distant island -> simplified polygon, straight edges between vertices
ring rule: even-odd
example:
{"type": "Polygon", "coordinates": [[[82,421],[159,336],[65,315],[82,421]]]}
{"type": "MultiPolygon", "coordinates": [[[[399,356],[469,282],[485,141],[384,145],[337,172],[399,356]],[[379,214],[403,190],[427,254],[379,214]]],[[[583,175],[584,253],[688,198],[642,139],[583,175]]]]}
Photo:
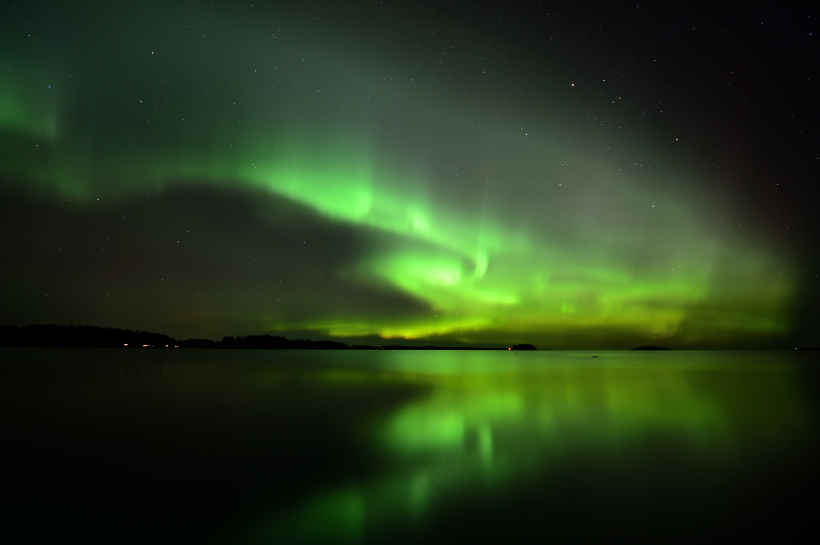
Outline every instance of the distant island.
{"type": "Polygon", "coordinates": [[[664,347],[649,345],[644,345],[646,346],[642,346],[634,348],[633,351],[665,351],[669,350],[668,348],[664,347]]]}
{"type": "Polygon", "coordinates": [[[201,349],[261,349],[358,350],[538,350],[531,344],[518,344],[511,347],[498,347],[494,348],[470,347],[409,346],[399,345],[377,346],[355,344],[351,346],[339,341],[323,340],[316,341],[303,339],[293,340],[281,336],[269,335],[228,336],[219,341],[196,338],[179,340],[164,334],[135,330],[91,326],[59,325],[0,326],[0,347],[34,347],[121,348],[170,348],[201,349]]]}
{"type": "Polygon", "coordinates": [[[529,350],[534,351],[538,349],[534,346],[530,344],[517,344],[512,346],[512,350],[529,350]]]}

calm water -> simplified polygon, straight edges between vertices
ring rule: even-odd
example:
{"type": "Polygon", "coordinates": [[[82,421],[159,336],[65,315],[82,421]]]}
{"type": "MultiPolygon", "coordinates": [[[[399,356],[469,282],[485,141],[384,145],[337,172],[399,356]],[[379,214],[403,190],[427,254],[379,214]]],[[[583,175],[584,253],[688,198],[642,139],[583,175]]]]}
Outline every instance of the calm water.
{"type": "Polygon", "coordinates": [[[204,543],[381,542],[558,541],[625,538],[635,541],[715,541],[747,535],[776,538],[801,532],[806,540],[818,537],[818,428],[820,375],[812,353],[766,352],[466,352],[170,351],[82,349],[0,349],[3,466],[1,539],[20,542],[204,543]]]}

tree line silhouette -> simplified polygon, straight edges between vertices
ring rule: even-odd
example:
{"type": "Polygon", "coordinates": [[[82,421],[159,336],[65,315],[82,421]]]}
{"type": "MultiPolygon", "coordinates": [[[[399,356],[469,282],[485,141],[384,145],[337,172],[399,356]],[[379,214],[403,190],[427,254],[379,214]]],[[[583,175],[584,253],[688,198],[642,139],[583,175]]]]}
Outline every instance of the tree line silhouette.
{"type": "MultiPolygon", "coordinates": [[[[229,349],[304,349],[333,350],[346,349],[369,350],[509,350],[510,348],[486,348],[389,345],[385,346],[361,345],[355,344],[351,346],[339,341],[321,340],[316,341],[301,339],[294,340],[276,335],[267,335],[227,336],[218,341],[208,339],[194,338],[179,340],[164,334],[136,330],[90,326],[40,324],[20,327],[16,326],[0,326],[0,347],[79,347],[170,348],[229,349]]],[[[533,345],[515,345],[512,350],[536,350],[533,345]]]]}

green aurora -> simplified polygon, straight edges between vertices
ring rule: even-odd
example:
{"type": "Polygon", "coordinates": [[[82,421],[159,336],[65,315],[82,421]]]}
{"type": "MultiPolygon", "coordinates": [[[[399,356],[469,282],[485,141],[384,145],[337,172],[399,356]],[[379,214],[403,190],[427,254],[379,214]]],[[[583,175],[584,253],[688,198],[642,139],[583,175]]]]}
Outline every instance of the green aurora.
{"type": "Polygon", "coordinates": [[[6,274],[8,310],[3,321],[80,322],[158,330],[178,336],[287,332],[352,341],[359,338],[482,344],[532,342],[541,347],[627,347],[643,341],[674,346],[767,345],[789,334],[796,287],[792,267],[757,230],[734,217],[702,168],[665,132],[641,125],[644,115],[619,88],[603,89],[592,106],[580,99],[570,73],[527,73],[524,60],[504,59],[479,36],[453,30],[438,38],[434,30],[416,31],[379,49],[373,46],[390,33],[353,40],[333,22],[309,22],[285,10],[250,18],[226,7],[157,5],[148,10],[102,5],[81,13],[31,11],[11,17],[15,31],[0,39],[0,182],[5,193],[67,219],[53,245],[37,245],[37,258],[6,274]],[[144,237],[118,238],[124,259],[83,279],[66,280],[55,252],[65,252],[61,243],[96,230],[108,242],[123,232],[100,232],[93,218],[128,218],[131,206],[146,218],[144,237]],[[199,194],[225,196],[225,212],[244,202],[241,239],[219,229],[203,211],[199,223],[181,225],[179,209],[162,204],[183,194],[195,209],[199,194]],[[314,230],[307,262],[270,242],[272,232],[287,234],[314,230]],[[224,280],[222,272],[253,255],[253,280],[224,280]],[[136,264],[155,245],[163,265],[135,272],[136,264]],[[322,257],[346,253],[336,235],[356,232],[356,250],[337,260],[322,257]],[[194,229],[208,234],[193,242],[194,229]],[[116,307],[100,298],[119,297],[116,307]]]}

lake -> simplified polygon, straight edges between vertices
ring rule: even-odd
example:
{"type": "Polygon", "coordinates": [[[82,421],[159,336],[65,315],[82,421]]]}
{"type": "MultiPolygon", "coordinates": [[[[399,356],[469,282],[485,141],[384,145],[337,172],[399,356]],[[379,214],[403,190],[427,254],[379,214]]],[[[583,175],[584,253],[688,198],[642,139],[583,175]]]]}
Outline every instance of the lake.
{"type": "Polygon", "coordinates": [[[719,541],[747,537],[778,539],[797,534],[810,541],[818,537],[820,374],[815,352],[444,351],[289,351],[89,349],[0,349],[2,407],[3,493],[2,534],[4,542],[165,543],[382,543],[578,541],[621,539],[645,542],[719,541]]]}

